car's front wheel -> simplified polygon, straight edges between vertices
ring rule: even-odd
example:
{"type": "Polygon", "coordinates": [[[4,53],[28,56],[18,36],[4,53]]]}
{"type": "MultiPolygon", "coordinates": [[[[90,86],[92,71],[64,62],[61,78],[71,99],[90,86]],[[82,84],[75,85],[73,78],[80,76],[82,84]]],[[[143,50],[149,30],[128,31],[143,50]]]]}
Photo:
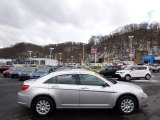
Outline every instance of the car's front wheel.
{"type": "Polygon", "coordinates": [[[131,77],[130,75],[126,75],[125,78],[126,81],[128,81],[132,78],[131,77]]]}
{"type": "Polygon", "coordinates": [[[150,80],[151,76],[152,75],[146,74],[145,78],[146,80],[150,80]]]}
{"type": "Polygon", "coordinates": [[[122,112],[124,114],[130,114],[134,112],[137,108],[137,104],[135,98],[134,98],[131,96],[123,96],[123,97],[119,99],[117,106],[120,112],[122,112]]]}
{"type": "Polygon", "coordinates": [[[46,116],[53,112],[53,111],[55,108],[55,106],[51,99],[47,97],[41,97],[37,98],[37,99],[33,101],[32,108],[33,111],[36,115],[41,116],[46,116]]]}

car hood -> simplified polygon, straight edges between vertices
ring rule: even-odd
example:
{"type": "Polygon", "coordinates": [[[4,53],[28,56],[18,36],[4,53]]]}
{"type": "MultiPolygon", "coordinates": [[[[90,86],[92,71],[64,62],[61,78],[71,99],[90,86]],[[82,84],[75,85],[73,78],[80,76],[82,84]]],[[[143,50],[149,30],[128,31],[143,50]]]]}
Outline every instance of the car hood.
{"type": "Polygon", "coordinates": [[[131,70],[118,70],[115,72],[126,72],[131,70]]]}
{"type": "Polygon", "coordinates": [[[126,82],[118,81],[117,82],[118,84],[123,85],[131,86],[135,87],[139,89],[141,89],[141,87],[135,84],[126,82]]]}
{"type": "Polygon", "coordinates": [[[125,82],[117,81],[117,84],[114,84],[114,87],[115,91],[124,91],[127,92],[125,91],[131,92],[139,90],[141,90],[143,89],[139,86],[132,83],[125,82]]]}

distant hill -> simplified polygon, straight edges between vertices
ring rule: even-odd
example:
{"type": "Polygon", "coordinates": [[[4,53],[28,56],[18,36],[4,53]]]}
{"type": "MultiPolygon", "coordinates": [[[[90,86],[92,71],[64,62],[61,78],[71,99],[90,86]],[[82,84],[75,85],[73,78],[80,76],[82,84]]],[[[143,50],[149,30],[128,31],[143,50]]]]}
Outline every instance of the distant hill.
{"type": "Polygon", "coordinates": [[[18,58],[28,58],[29,56],[29,55],[28,51],[32,51],[32,57],[45,57],[49,58],[50,52],[50,48],[55,48],[52,51],[53,58],[59,59],[59,53],[62,53],[62,61],[66,62],[68,58],[68,61],[71,61],[71,56],[74,56],[74,61],[80,62],[80,58],[79,54],[83,55],[82,54],[83,44],[81,43],[69,42],[65,42],[67,43],[56,44],[52,44],[44,46],[41,46],[29,43],[19,43],[9,47],[0,49],[0,58],[9,58],[13,59],[18,58]]]}
{"type": "Polygon", "coordinates": [[[158,56],[160,55],[160,25],[159,23],[155,23],[149,24],[143,23],[141,24],[133,24],[127,25],[115,31],[109,35],[103,36],[92,36],[89,41],[87,50],[88,49],[89,50],[91,45],[95,44],[94,43],[95,38],[97,38],[98,46],[97,46],[99,54],[100,57],[104,57],[103,54],[108,55],[105,57],[117,58],[123,57],[123,59],[128,59],[129,53],[131,50],[131,45],[132,47],[132,51],[146,50],[151,54],[158,56]],[[129,38],[129,36],[133,36],[132,42],[129,38]]]}

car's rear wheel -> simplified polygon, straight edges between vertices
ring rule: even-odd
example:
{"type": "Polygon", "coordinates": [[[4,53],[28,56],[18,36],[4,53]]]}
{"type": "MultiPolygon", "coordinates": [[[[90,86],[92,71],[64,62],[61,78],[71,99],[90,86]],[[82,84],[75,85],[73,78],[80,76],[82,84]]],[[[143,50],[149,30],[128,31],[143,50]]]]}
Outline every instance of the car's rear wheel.
{"type": "Polygon", "coordinates": [[[146,74],[145,78],[146,80],[150,80],[151,76],[152,75],[146,74]]]}
{"type": "Polygon", "coordinates": [[[118,100],[118,102],[117,106],[120,112],[124,114],[132,114],[136,109],[137,111],[137,104],[135,98],[131,96],[124,96],[118,100]]]}
{"type": "Polygon", "coordinates": [[[55,108],[55,106],[53,102],[50,98],[46,97],[40,97],[34,100],[32,105],[32,109],[35,114],[39,116],[47,116],[52,113],[55,108]]]}
{"type": "Polygon", "coordinates": [[[125,78],[126,81],[128,81],[132,78],[131,77],[130,75],[126,75],[125,78]]]}

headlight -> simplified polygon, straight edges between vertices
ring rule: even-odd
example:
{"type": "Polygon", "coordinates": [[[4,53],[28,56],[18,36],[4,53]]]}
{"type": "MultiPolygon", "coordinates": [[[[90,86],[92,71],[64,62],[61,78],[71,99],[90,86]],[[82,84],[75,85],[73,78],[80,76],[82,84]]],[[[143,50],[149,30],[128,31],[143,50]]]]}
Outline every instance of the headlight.
{"type": "Polygon", "coordinates": [[[123,74],[125,72],[117,72],[115,73],[123,74]]]}
{"type": "Polygon", "coordinates": [[[143,89],[138,89],[141,91],[139,92],[144,92],[143,89]]]}

